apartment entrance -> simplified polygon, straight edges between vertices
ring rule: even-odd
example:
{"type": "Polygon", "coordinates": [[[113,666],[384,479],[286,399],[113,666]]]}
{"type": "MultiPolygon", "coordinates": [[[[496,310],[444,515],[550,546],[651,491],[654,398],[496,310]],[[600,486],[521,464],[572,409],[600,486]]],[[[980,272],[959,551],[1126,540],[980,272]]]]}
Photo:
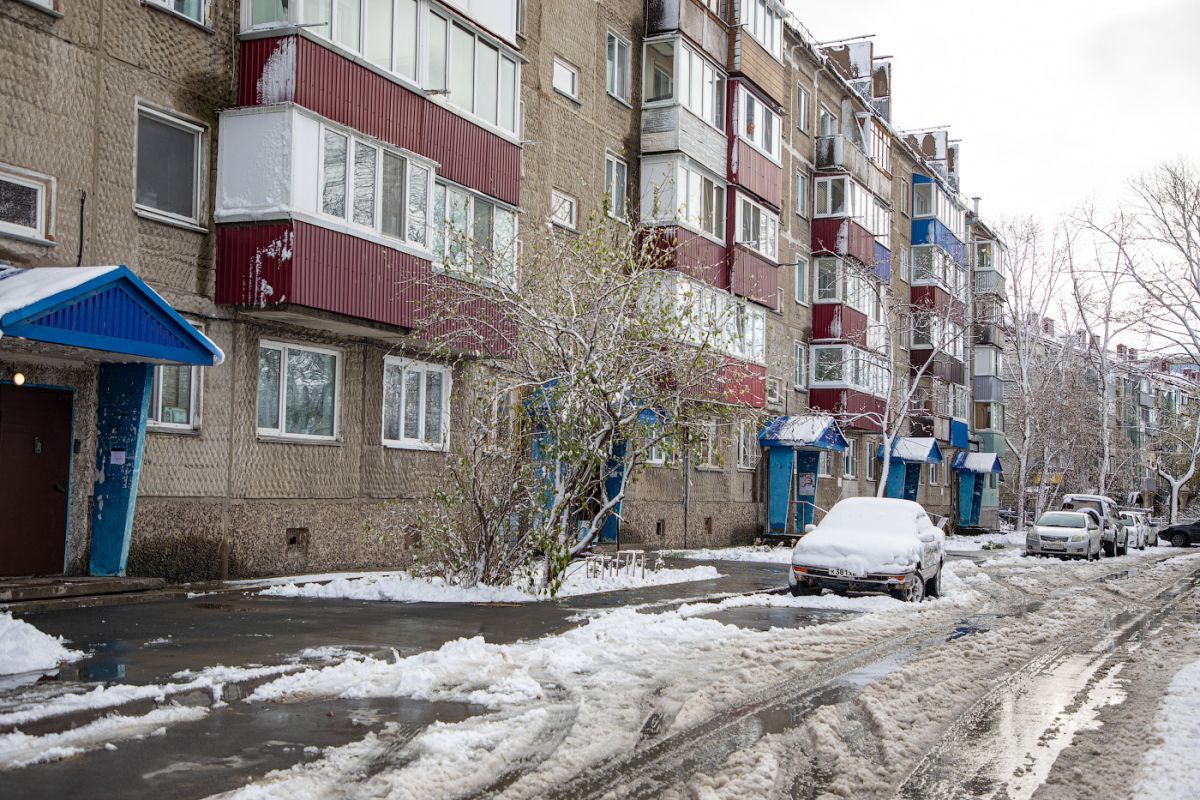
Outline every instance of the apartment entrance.
{"type": "Polygon", "coordinates": [[[67,529],[71,458],[73,393],[62,390],[0,384],[0,577],[63,574],[67,529]]]}

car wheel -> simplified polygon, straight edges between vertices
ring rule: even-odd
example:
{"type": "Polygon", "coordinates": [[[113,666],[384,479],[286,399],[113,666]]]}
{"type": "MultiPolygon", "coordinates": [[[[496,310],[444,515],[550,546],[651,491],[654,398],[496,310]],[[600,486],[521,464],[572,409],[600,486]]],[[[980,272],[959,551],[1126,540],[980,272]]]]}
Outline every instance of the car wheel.
{"type": "Polygon", "coordinates": [[[1123,556],[1127,555],[1128,551],[1128,543],[1126,545],[1118,548],[1117,553],[1118,556],[1123,556]]]}
{"type": "Polygon", "coordinates": [[[1171,539],[1173,546],[1181,548],[1188,547],[1189,543],[1188,537],[1182,533],[1177,533],[1171,539]]]}
{"type": "Polygon", "coordinates": [[[941,596],[942,573],[945,562],[939,564],[937,571],[934,576],[925,582],[924,592],[927,597],[933,598],[937,598],[941,596]]]}
{"type": "Polygon", "coordinates": [[[898,598],[905,602],[918,603],[923,602],[925,595],[925,582],[921,580],[918,572],[916,578],[904,589],[898,593],[898,598]]]}
{"type": "Polygon", "coordinates": [[[1115,546],[1113,543],[1105,542],[1104,541],[1103,546],[1104,556],[1110,558],[1115,556],[1115,546]]]}

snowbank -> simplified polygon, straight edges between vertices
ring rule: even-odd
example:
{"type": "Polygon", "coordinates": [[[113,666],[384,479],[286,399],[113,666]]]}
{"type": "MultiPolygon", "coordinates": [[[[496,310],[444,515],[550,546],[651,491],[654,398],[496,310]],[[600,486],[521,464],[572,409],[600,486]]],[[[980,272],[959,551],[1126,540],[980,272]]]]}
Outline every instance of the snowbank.
{"type": "Polygon", "coordinates": [[[993,533],[965,536],[947,536],[945,540],[945,549],[949,552],[972,552],[982,550],[985,544],[991,544],[1024,546],[1025,542],[1024,534],[1012,532],[1005,533],[993,533]]]}
{"type": "Polygon", "coordinates": [[[774,547],[765,545],[755,546],[733,547],[727,548],[669,551],[665,555],[692,560],[709,561],[713,560],[724,561],[751,562],[786,564],[790,563],[792,548],[787,546],[780,546],[774,547]]]}
{"type": "Polygon", "coordinates": [[[26,622],[14,619],[9,612],[0,612],[0,675],[6,675],[55,669],[60,662],[78,660],[84,657],[85,653],[65,648],[63,639],[45,634],[26,622]]]}
{"type": "MultiPolygon", "coordinates": [[[[439,578],[422,578],[401,572],[349,578],[337,578],[325,583],[287,583],[270,587],[259,593],[266,596],[404,602],[480,603],[501,602],[534,602],[548,598],[511,586],[489,586],[463,587],[450,584],[439,578]]],[[[562,597],[721,578],[720,574],[713,566],[701,566],[685,569],[640,570],[628,569],[601,577],[588,577],[582,563],[573,566],[564,581],[558,596],[562,597]]]]}
{"type": "Polygon", "coordinates": [[[1195,756],[1196,741],[1200,741],[1200,661],[1196,661],[1179,670],[1172,680],[1162,701],[1155,724],[1155,731],[1162,739],[1162,743],[1145,755],[1143,775],[1135,790],[1135,800],[1190,800],[1195,797],[1200,783],[1200,761],[1195,756]]]}

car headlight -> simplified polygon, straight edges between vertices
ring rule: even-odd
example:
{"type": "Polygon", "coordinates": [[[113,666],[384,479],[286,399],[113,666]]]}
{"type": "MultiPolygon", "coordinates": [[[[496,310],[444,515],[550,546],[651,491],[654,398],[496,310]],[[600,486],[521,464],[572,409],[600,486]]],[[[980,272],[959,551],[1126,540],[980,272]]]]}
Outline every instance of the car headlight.
{"type": "Polygon", "coordinates": [[[1086,540],[1086,536],[1083,534],[1073,534],[1070,540],[1075,543],[1082,542],[1086,540]]]}

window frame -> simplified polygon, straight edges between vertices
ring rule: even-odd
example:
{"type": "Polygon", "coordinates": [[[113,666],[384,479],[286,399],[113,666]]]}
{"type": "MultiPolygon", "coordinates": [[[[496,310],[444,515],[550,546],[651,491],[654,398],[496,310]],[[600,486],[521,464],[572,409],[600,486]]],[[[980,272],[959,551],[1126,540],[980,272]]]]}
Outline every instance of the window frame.
{"type": "Polygon", "coordinates": [[[778,262],[779,250],[780,222],[778,215],[765,206],[753,200],[745,194],[737,194],[737,200],[735,226],[735,243],[743,245],[759,255],[773,262],[778,262]],[[761,221],[757,246],[743,239],[743,223],[747,205],[758,213],[761,221]],[[766,235],[766,243],[762,239],[762,235],[765,231],[766,235]],[[774,236],[771,235],[772,224],[774,228],[774,236]]]}
{"type": "Polygon", "coordinates": [[[205,213],[204,200],[206,193],[204,180],[206,147],[208,128],[181,115],[158,108],[136,99],[133,151],[134,155],[133,204],[135,213],[158,221],[207,231],[200,225],[205,213]],[[186,217],[139,203],[137,198],[138,192],[138,147],[141,119],[143,115],[157,119],[160,123],[168,125],[192,134],[193,138],[193,217],[186,217]]]}
{"type": "Polygon", "coordinates": [[[467,278],[514,289],[518,282],[520,215],[519,210],[492,197],[444,179],[433,176],[427,215],[430,231],[427,235],[429,242],[428,250],[435,270],[442,271],[460,278],[467,278]],[[451,225],[449,196],[451,192],[466,196],[467,217],[465,226],[466,238],[473,241],[476,203],[481,201],[492,206],[492,256],[499,253],[497,238],[496,213],[501,210],[513,217],[513,236],[511,257],[507,266],[510,272],[504,279],[495,275],[486,275],[474,270],[474,259],[467,259],[473,269],[469,271],[461,268],[449,258],[452,242],[448,233],[451,225]],[[445,192],[447,198],[443,205],[441,218],[436,217],[437,200],[436,196],[439,191],[445,192]]]}
{"type": "Polygon", "coordinates": [[[552,87],[555,92],[569,99],[577,104],[581,104],[580,95],[580,70],[570,62],[556,54],[553,58],[552,75],[552,87]],[[572,88],[569,92],[559,86],[558,75],[560,66],[572,77],[572,88]]]}
{"type": "Polygon", "coordinates": [[[384,449],[425,451],[430,452],[448,452],[450,446],[451,424],[451,405],[453,378],[453,370],[446,365],[422,361],[401,356],[385,355],[383,360],[382,383],[380,443],[384,449]],[[404,377],[411,368],[422,374],[418,413],[419,428],[424,434],[426,421],[427,375],[436,372],[442,376],[441,443],[434,443],[421,438],[404,438],[403,416],[407,389],[404,377]],[[399,412],[401,416],[400,439],[388,439],[386,434],[388,407],[386,387],[386,373],[389,366],[398,366],[401,370],[399,412]]]}
{"type": "Polygon", "coordinates": [[[752,471],[756,469],[761,459],[761,449],[758,444],[757,425],[751,420],[740,420],[738,424],[738,443],[737,466],[740,471],[752,471]]]}
{"type": "Polygon", "coordinates": [[[817,477],[823,477],[830,478],[834,477],[831,463],[830,451],[826,449],[820,449],[818,452],[817,477]]]}
{"type": "Polygon", "coordinates": [[[716,420],[703,420],[699,422],[700,432],[696,440],[696,465],[698,469],[707,470],[718,470],[722,467],[719,463],[719,432],[716,420]]]}
{"type": "Polygon", "coordinates": [[[626,105],[630,105],[632,74],[632,44],[630,40],[622,36],[612,29],[608,27],[606,39],[606,90],[611,97],[626,105]],[[625,55],[623,71],[621,67],[620,53],[623,46],[625,55]],[[622,81],[625,86],[623,96],[617,89],[622,81]],[[607,71],[611,63],[612,72],[611,77],[607,71]],[[618,87],[612,85],[615,80],[618,87]]]}
{"type": "MultiPolygon", "coordinates": [[[[200,365],[172,365],[160,364],[154,366],[150,404],[147,419],[147,431],[174,433],[198,432],[201,428],[202,417],[203,369],[200,365]],[[161,408],[163,371],[167,368],[190,369],[188,422],[184,423],[165,422],[161,420],[161,408]]],[[[204,333],[204,324],[187,321],[199,331],[204,333]]]]}
{"type": "Polygon", "coordinates": [[[793,265],[794,275],[794,300],[798,304],[808,307],[811,303],[810,285],[811,273],[811,260],[805,256],[797,255],[795,264],[793,265]]]}
{"type": "Polygon", "coordinates": [[[865,449],[864,457],[865,473],[865,477],[868,482],[876,482],[878,478],[877,463],[878,460],[876,456],[877,447],[873,440],[868,439],[864,439],[865,449]]]}
{"type": "Polygon", "coordinates": [[[192,17],[174,8],[174,4],[169,0],[142,0],[144,5],[151,6],[168,13],[182,18],[188,21],[205,28],[209,27],[208,23],[210,10],[210,5],[209,0],[200,0],[200,6],[199,17],[192,17]]]}
{"type": "Polygon", "coordinates": [[[809,344],[798,340],[794,340],[794,389],[798,391],[807,392],[810,380],[809,363],[809,344]]]}
{"type": "Polygon", "coordinates": [[[838,122],[838,116],[823,103],[820,103],[818,114],[818,137],[823,138],[839,135],[838,122]],[[831,132],[827,133],[825,122],[826,119],[830,120],[832,129],[831,132]]]}
{"type": "Polygon", "coordinates": [[[55,177],[34,172],[6,164],[0,162],[0,181],[33,189],[36,193],[37,218],[35,229],[0,220],[0,236],[42,244],[54,244],[55,203],[57,186],[55,177]]]}
{"type": "Polygon", "coordinates": [[[549,217],[552,224],[560,228],[574,232],[578,232],[578,200],[574,196],[553,187],[551,193],[551,204],[549,217]],[[571,211],[569,223],[561,221],[558,217],[556,209],[567,203],[571,211]]]}
{"type": "Polygon", "coordinates": [[[724,246],[727,222],[726,218],[729,193],[729,185],[687,158],[673,159],[676,197],[676,206],[672,219],[687,229],[724,246]],[[704,204],[706,196],[706,182],[711,185],[713,216],[713,224],[716,232],[708,230],[704,225],[704,204]],[[700,182],[699,197],[702,206],[698,211],[699,225],[692,220],[691,206],[692,194],[690,187],[693,179],[700,182]],[[681,185],[680,178],[681,172],[686,174],[685,185],[681,185]]]}
{"type": "Polygon", "coordinates": [[[804,219],[810,219],[812,212],[810,199],[812,195],[812,178],[804,168],[797,168],[793,203],[796,215],[804,219]]]}
{"type": "Polygon", "coordinates": [[[256,354],[256,366],[262,348],[280,351],[279,394],[278,401],[279,427],[274,429],[258,427],[257,412],[258,391],[256,386],[255,401],[255,418],[256,434],[259,438],[292,440],[300,442],[340,442],[341,431],[340,422],[341,396],[344,380],[344,351],[338,348],[287,342],[260,337],[256,354]],[[321,435],[286,432],[287,384],[287,355],[289,350],[298,350],[334,356],[334,367],[333,430],[332,435],[321,435]]]}
{"type": "Polygon", "coordinates": [[[805,86],[798,82],[796,96],[796,128],[807,136],[811,136],[811,91],[805,86]]]}
{"type": "Polygon", "coordinates": [[[842,454],[842,461],[843,465],[842,474],[842,478],[857,478],[858,454],[857,450],[858,446],[858,439],[847,438],[847,447],[842,454]]]}
{"type": "Polygon", "coordinates": [[[610,218],[626,222],[628,218],[629,200],[629,166],[627,161],[611,151],[605,151],[605,190],[607,198],[607,214],[610,218]],[[617,211],[617,204],[618,196],[615,191],[617,188],[615,179],[618,165],[623,170],[619,196],[621,209],[617,211]],[[611,174],[613,181],[611,186],[609,180],[611,174]]]}
{"type": "Polygon", "coordinates": [[[738,81],[738,104],[736,119],[736,132],[739,139],[777,165],[782,165],[782,118],[771,105],[749,89],[743,81],[738,81]],[[750,103],[754,103],[754,132],[748,131],[746,123],[747,109],[750,103]],[[772,118],[773,122],[770,126],[766,124],[768,115],[772,118]],[[759,131],[760,120],[762,125],[761,136],[759,131]],[[767,141],[769,128],[770,141],[767,141]]]}

